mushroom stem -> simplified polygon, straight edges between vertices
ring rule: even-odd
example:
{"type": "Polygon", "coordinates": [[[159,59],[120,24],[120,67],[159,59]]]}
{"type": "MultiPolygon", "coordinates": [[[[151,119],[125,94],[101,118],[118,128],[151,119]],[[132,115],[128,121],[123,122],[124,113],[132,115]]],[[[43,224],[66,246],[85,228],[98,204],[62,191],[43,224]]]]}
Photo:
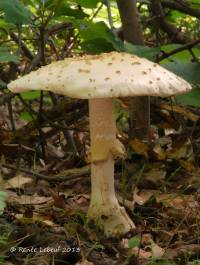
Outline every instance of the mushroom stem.
{"type": "Polygon", "coordinates": [[[88,212],[88,219],[93,221],[101,227],[102,227],[106,236],[118,236],[126,233],[135,228],[134,224],[128,216],[124,208],[120,206],[115,194],[114,183],[114,155],[123,155],[123,149],[121,144],[116,138],[116,124],[114,114],[114,104],[113,99],[109,98],[110,99],[90,99],[89,102],[90,127],[91,147],[91,183],[92,189],[90,206],[88,212]]]}

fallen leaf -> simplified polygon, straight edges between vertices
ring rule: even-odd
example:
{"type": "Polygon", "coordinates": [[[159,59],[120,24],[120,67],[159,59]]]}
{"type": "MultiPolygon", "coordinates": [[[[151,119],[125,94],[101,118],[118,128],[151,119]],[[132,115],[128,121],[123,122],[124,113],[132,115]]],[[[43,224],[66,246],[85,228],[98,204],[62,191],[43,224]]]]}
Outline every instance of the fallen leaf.
{"type": "Polygon", "coordinates": [[[134,189],[133,198],[133,204],[137,203],[139,205],[143,205],[154,195],[156,191],[152,190],[143,190],[139,191],[137,187],[134,189]]]}
{"type": "Polygon", "coordinates": [[[49,220],[47,216],[40,215],[37,213],[33,213],[33,216],[31,217],[25,217],[25,215],[21,213],[17,213],[16,215],[15,213],[15,218],[20,221],[26,223],[36,223],[40,222],[46,225],[46,226],[53,227],[58,227],[58,225],[53,222],[54,221],[49,220]]]}
{"type": "MultiPolygon", "coordinates": [[[[150,251],[146,251],[142,249],[140,249],[139,254],[139,258],[146,259],[148,259],[152,257],[152,253],[150,251]]],[[[136,251],[138,251],[138,247],[137,250],[135,247],[136,251]]]]}
{"type": "Polygon", "coordinates": [[[56,226],[56,224],[50,220],[43,220],[39,219],[42,223],[46,224],[46,225],[51,227],[56,226]]]}
{"type": "Polygon", "coordinates": [[[141,235],[143,236],[142,237],[141,241],[143,245],[149,245],[151,243],[152,239],[152,235],[149,233],[145,233],[141,235]]]}
{"type": "Polygon", "coordinates": [[[180,159],[179,162],[182,167],[187,171],[191,173],[192,172],[198,173],[200,171],[199,167],[195,166],[193,162],[192,164],[192,162],[187,160],[187,161],[180,159]]]}
{"type": "Polygon", "coordinates": [[[172,138],[172,143],[171,147],[167,150],[166,149],[166,154],[167,158],[179,160],[180,159],[187,159],[190,161],[194,161],[194,156],[192,144],[190,140],[191,139],[186,138],[185,135],[173,135],[172,138]]]}
{"type": "Polygon", "coordinates": [[[3,185],[4,188],[6,189],[21,188],[26,184],[29,184],[33,182],[33,179],[28,177],[24,177],[24,176],[19,174],[14,177],[6,181],[3,185]]]}
{"type": "Polygon", "coordinates": [[[137,256],[139,253],[139,258],[146,259],[148,259],[152,257],[152,253],[150,251],[146,251],[141,248],[137,247],[138,246],[131,248],[129,247],[129,243],[130,239],[124,238],[123,238],[120,245],[125,249],[127,250],[127,255],[131,256],[133,255],[137,256]]]}
{"type": "Polygon", "coordinates": [[[151,168],[148,171],[144,172],[143,177],[150,182],[156,185],[159,185],[161,181],[162,182],[165,178],[166,174],[167,173],[165,167],[164,168],[163,164],[157,163],[153,164],[151,164],[151,168]]]}
{"type": "Polygon", "coordinates": [[[134,151],[138,154],[143,155],[146,157],[148,157],[148,149],[149,149],[147,144],[143,143],[143,142],[136,138],[132,139],[129,143],[129,144],[134,151]]]}
{"type": "Polygon", "coordinates": [[[38,196],[37,194],[29,195],[18,195],[14,192],[10,191],[8,191],[8,203],[13,204],[27,204],[32,205],[43,204],[47,202],[52,201],[52,198],[50,197],[38,196]]]}
{"type": "Polygon", "coordinates": [[[160,104],[162,105],[158,105],[160,106],[158,107],[169,111],[174,112],[181,114],[185,119],[186,117],[194,122],[197,122],[195,121],[199,120],[199,115],[196,114],[192,112],[188,109],[185,108],[185,105],[184,107],[175,105],[171,106],[173,105],[164,104],[160,104]]]}
{"type": "Polygon", "coordinates": [[[52,196],[54,202],[54,206],[61,209],[65,209],[66,205],[65,201],[65,197],[64,195],[60,195],[56,193],[55,192],[50,190],[50,192],[52,196]]]}
{"type": "Polygon", "coordinates": [[[155,258],[161,258],[164,254],[165,250],[164,252],[164,249],[159,246],[152,240],[151,239],[151,243],[152,257],[155,258]]]}
{"type": "Polygon", "coordinates": [[[153,153],[155,157],[159,160],[165,160],[166,156],[165,150],[163,149],[159,143],[156,143],[153,149],[153,153]]]}
{"type": "Polygon", "coordinates": [[[197,201],[195,200],[194,196],[190,195],[186,195],[168,194],[161,194],[156,197],[157,204],[158,203],[162,203],[164,206],[174,208],[178,210],[185,209],[185,208],[198,209],[199,205],[197,201]]]}
{"type": "Polygon", "coordinates": [[[161,258],[164,254],[164,249],[159,246],[154,242],[151,234],[150,234],[147,233],[142,235],[142,244],[147,247],[149,248],[150,246],[151,250],[151,256],[154,258],[161,258]]]}

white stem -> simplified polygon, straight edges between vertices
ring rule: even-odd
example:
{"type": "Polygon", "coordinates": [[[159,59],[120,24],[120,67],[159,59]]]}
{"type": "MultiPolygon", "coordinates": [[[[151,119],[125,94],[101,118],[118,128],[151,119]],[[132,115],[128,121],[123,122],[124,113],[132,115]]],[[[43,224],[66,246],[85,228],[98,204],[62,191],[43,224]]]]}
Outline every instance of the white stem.
{"type": "Polygon", "coordinates": [[[114,114],[114,104],[113,99],[91,99],[89,102],[90,128],[91,146],[91,158],[92,162],[91,167],[91,184],[92,186],[91,201],[88,213],[88,218],[95,221],[98,224],[104,229],[104,233],[108,236],[118,236],[129,231],[135,227],[133,223],[126,213],[124,208],[120,206],[116,197],[114,187],[114,159],[113,155],[122,149],[116,139],[116,126],[114,114]]]}

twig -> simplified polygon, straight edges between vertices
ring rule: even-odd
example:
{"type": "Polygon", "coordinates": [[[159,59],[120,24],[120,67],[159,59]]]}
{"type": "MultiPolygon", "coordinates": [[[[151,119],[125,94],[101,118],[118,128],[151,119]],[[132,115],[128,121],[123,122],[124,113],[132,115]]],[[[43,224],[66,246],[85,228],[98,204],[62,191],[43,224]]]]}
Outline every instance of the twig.
{"type": "MultiPolygon", "coordinates": [[[[20,43],[21,47],[21,49],[26,57],[31,60],[35,57],[34,56],[32,53],[25,44],[25,43],[21,41],[20,43]]],[[[13,32],[12,33],[11,31],[10,36],[15,43],[17,44],[19,43],[19,39],[17,35],[13,32]]]]}
{"type": "Polygon", "coordinates": [[[40,102],[39,106],[38,119],[38,124],[37,128],[39,133],[40,140],[40,144],[41,146],[43,159],[45,159],[45,153],[46,155],[45,148],[45,139],[43,135],[43,132],[41,128],[42,120],[43,104],[43,97],[44,99],[43,94],[44,96],[43,91],[41,91],[40,94],[40,102]]]}
{"type": "Polygon", "coordinates": [[[165,251],[166,251],[170,244],[172,240],[177,233],[182,224],[184,223],[187,218],[191,213],[192,212],[188,211],[177,226],[170,237],[167,243],[166,242],[165,251]]]}
{"type": "Polygon", "coordinates": [[[12,131],[15,132],[16,130],[15,124],[13,116],[12,103],[12,98],[8,98],[8,102],[7,100],[8,105],[8,109],[10,121],[11,123],[12,131]]]}
{"type": "Polygon", "coordinates": [[[73,29],[74,28],[72,24],[73,23],[66,22],[68,23],[61,23],[55,24],[50,27],[47,27],[45,33],[48,36],[52,34],[55,34],[61,31],[67,29],[71,29],[69,28],[73,29]]]}
{"type": "Polygon", "coordinates": [[[156,18],[156,20],[155,20],[159,27],[160,28],[165,32],[166,32],[169,38],[175,43],[180,43],[184,44],[189,42],[190,40],[191,39],[182,32],[175,26],[171,23],[166,20],[165,17],[166,15],[163,7],[160,0],[151,0],[150,4],[151,6],[151,10],[153,14],[156,18]]]}
{"type": "Polygon", "coordinates": [[[174,9],[179,11],[190,15],[191,16],[192,16],[196,17],[200,19],[200,9],[198,8],[191,8],[189,2],[187,1],[182,1],[178,2],[180,1],[167,0],[163,0],[162,3],[163,7],[174,9]]]}
{"type": "Polygon", "coordinates": [[[158,57],[157,62],[159,62],[175,54],[187,49],[192,49],[192,48],[200,43],[200,39],[199,39],[192,41],[181,46],[167,53],[166,52],[162,52],[162,55],[158,57]]]}
{"type": "Polygon", "coordinates": [[[111,30],[114,32],[114,26],[112,17],[111,8],[110,0],[106,0],[107,9],[108,15],[108,19],[111,30]]]}
{"type": "Polygon", "coordinates": [[[101,4],[97,9],[92,16],[91,18],[90,16],[90,20],[92,20],[96,17],[103,6],[103,3],[101,3],[101,4]]]}
{"type": "Polygon", "coordinates": [[[10,165],[6,163],[0,163],[0,166],[3,167],[13,170],[18,171],[20,171],[29,175],[32,177],[35,177],[36,179],[40,179],[52,182],[56,182],[69,181],[77,180],[83,177],[84,176],[88,176],[90,173],[90,166],[88,165],[81,168],[68,169],[61,174],[52,176],[47,176],[40,173],[38,173],[34,171],[20,167],[10,165]]]}
{"type": "MultiPolygon", "coordinates": [[[[79,157],[79,154],[75,143],[73,137],[70,132],[67,128],[65,120],[62,120],[61,123],[62,126],[63,124],[64,129],[62,129],[62,131],[67,142],[67,144],[69,148],[69,150],[73,152],[74,155],[78,155],[79,157]]],[[[55,107],[58,104],[56,98],[51,95],[52,99],[53,97],[53,103],[55,107]]]]}

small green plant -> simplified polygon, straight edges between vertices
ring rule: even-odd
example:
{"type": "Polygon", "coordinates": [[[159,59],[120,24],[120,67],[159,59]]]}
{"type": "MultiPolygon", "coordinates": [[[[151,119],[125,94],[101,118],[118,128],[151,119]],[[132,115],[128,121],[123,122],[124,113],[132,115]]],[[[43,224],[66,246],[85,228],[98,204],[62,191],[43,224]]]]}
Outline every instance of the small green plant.
{"type": "Polygon", "coordinates": [[[8,249],[8,243],[9,229],[10,231],[9,226],[5,225],[0,225],[0,265],[4,265],[5,263],[6,253],[8,249]]]}
{"type": "Polygon", "coordinates": [[[199,259],[194,261],[193,260],[192,265],[200,265],[200,260],[199,259]]]}
{"type": "Polygon", "coordinates": [[[2,214],[4,210],[5,206],[6,208],[6,203],[7,193],[6,193],[2,191],[0,191],[0,214],[2,214]]]}
{"type": "Polygon", "coordinates": [[[135,236],[136,237],[131,237],[133,238],[129,239],[128,246],[130,248],[139,247],[140,245],[140,238],[135,236]]]}

